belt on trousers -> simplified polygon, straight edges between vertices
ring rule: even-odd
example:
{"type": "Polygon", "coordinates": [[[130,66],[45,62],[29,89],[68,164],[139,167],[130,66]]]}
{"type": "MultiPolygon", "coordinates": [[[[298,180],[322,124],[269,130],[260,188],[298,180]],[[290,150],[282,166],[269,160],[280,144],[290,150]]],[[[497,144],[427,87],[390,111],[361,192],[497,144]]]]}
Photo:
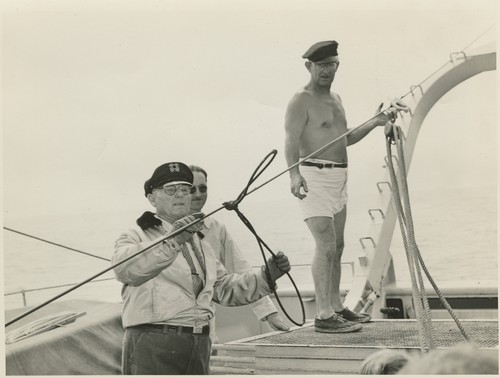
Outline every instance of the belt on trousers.
{"type": "Polygon", "coordinates": [[[321,169],[324,168],[346,168],[348,167],[348,163],[320,163],[312,162],[304,161],[306,162],[302,162],[301,165],[306,166],[314,166],[321,169]]]}
{"type": "Polygon", "coordinates": [[[164,324],[143,324],[130,327],[137,329],[147,331],[166,333],[168,332],[179,333],[199,334],[203,334],[207,335],[210,333],[210,329],[209,325],[202,326],[196,327],[177,326],[164,324]]]}

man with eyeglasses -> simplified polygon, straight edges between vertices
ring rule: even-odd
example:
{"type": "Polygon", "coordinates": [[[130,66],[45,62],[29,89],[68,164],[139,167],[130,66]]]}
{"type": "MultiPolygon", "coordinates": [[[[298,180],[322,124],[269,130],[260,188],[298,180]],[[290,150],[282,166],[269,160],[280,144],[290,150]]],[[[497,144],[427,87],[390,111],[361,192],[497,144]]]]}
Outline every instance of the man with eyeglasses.
{"type": "MultiPolygon", "coordinates": [[[[244,273],[251,270],[251,266],[224,225],[214,218],[210,217],[205,219],[201,231],[204,236],[204,240],[209,243],[217,258],[225,267],[229,273],[244,273]]],[[[287,331],[289,328],[284,322],[270,298],[267,296],[249,305],[256,316],[262,321],[267,321],[271,328],[275,330],[287,331]]],[[[196,213],[201,212],[207,200],[208,195],[207,174],[203,168],[191,164],[189,167],[193,173],[193,190],[191,204],[191,213],[196,213]]],[[[212,329],[213,333],[213,342],[219,342],[214,329],[212,329]]]]}
{"type": "Polygon", "coordinates": [[[304,162],[290,169],[291,189],[292,194],[299,199],[303,217],[315,241],[316,247],[311,267],[317,305],[317,314],[315,320],[315,331],[329,333],[353,332],[361,330],[361,323],[370,321],[371,317],[367,314],[358,313],[343,306],[340,295],[341,258],[344,247],[344,230],[346,218],[348,164],[347,147],[358,142],[376,127],[381,126],[396,118],[398,110],[407,110],[402,102],[394,102],[387,112],[379,113],[373,118],[321,152],[321,148],[344,134],[348,131],[345,113],[340,96],[330,89],[340,65],[337,49],[338,45],[337,41],[322,41],[311,46],[302,56],[306,60],[305,66],[310,75],[309,83],[291,98],[287,108],[285,118],[285,154],[288,167],[293,166],[301,159],[320,151],[304,162]]]}
{"type": "Polygon", "coordinates": [[[179,234],[164,241],[159,242],[166,235],[190,224],[204,216],[200,213],[189,215],[193,190],[193,174],[188,166],[180,162],[169,162],[158,167],[144,185],[145,196],[156,210],[156,214],[147,211],[136,221],[139,227],[123,233],[116,241],[112,264],[124,262],[113,269],[117,279],[124,284],[122,290],[123,305],[122,321],[125,332],[123,342],[122,373],[128,375],[192,375],[209,374],[209,361],[211,352],[210,321],[215,313],[214,301],[227,306],[244,305],[255,301],[269,294],[277,279],[290,270],[288,258],[280,251],[276,257],[269,260],[269,283],[263,267],[260,271],[250,271],[243,274],[228,274],[224,267],[216,258],[209,244],[200,238],[201,221],[192,225],[179,234]],[[155,242],[159,243],[128,261],[124,260],[155,242]]]}

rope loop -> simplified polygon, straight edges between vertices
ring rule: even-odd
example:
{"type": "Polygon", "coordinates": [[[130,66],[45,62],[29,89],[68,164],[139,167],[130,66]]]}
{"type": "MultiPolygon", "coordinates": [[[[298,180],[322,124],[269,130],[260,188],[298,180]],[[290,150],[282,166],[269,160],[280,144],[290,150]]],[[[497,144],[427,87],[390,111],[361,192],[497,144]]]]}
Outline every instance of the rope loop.
{"type": "Polygon", "coordinates": [[[298,326],[304,325],[306,318],[304,305],[299,291],[294,281],[288,271],[286,274],[294,287],[301,306],[303,319],[301,323],[297,322],[290,317],[280,300],[276,290],[276,286],[271,279],[269,266],[264,251],[264,246],[274,259],[276,255],[272,250],[259,235],[251,223],[239,209],[238,206],[249,192],[249,188],[267,168],[277,155],[277,150],[273,150],[264,157],[252,174],[247,184],[239,195],[236,200],[223,203],[223,207],[229,210],[235,211],[239,218],[255,237],[257,241],[264,263],[264,272],[270,287],[277,301],[285,316],[294,324],[298,326]]]}

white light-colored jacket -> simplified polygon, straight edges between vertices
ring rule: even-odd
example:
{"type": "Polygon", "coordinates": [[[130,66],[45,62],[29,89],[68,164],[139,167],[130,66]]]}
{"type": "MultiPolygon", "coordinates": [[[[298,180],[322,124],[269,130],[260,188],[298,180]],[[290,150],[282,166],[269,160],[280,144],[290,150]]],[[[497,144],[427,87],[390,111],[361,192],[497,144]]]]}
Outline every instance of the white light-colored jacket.
{"type": "MultiPolygon", "coordinates": [[[[114,268],[115,277],[124,284],[122,291],[123,304],[122,321],[124,328],[144,323],[164,323],[175,325],[195,327],[207,325],[216,312],[212,300],[225,306],[235,306],[247,304],[256,301],[271,292],[260,271],[252,271],[241,274],[228,274],[225,268],[216,258],[209,244],[194,235],[192,239],[204,253],[206,267],[205,286],[196,299],[194,295],[190,268],[182,253],[178,253],[164,242],[114,268]]],[[[163,220],[163,226],[155,226],[144,230],[136,228],[122,234],[115,243],[115,251],[110,263],[115,264],[134,254],[170,232],[172,226],[163,220]]]]}

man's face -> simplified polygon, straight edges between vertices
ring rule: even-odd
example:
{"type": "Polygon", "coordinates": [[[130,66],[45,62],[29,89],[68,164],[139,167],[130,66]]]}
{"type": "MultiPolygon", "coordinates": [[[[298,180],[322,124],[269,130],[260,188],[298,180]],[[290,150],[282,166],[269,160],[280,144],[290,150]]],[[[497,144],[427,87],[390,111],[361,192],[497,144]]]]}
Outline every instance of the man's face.
{"type": "Polygon", "coordinates": [[[331,86],[333,81],[340,62],[337,55],[333,57],[329,57],[317,62],[307,62],[306,66],[311,74],[312,80],[318,85],[322,87],[331,86]]]}
{"type": "Polygon", "coordinates": [[[207,182],[205,177],[203,173],[195,171],[193,174],[194,176],[193,185],[196,190],[191,197],[191,211],[192,213],[196,212],[200,212],[207,200],[207,182]]]}
{"type": "MultiPolygon", "coordinates": [[[[150,202],[156,209],[158,216],[165,218],[171,218],[175,220],[179,219],[189,214],[191,203],[191,194],[185,194],[180,190],[176,190],[174,194],[172,195],[167,194],[163,187],[158,189],[154,189],[152,194],[148,195],[150,202]]],[[[182,185],[171,185],[179,188],[182,185]]],[[[185,184],[188,189],[189,185],[185,184]]]]}

